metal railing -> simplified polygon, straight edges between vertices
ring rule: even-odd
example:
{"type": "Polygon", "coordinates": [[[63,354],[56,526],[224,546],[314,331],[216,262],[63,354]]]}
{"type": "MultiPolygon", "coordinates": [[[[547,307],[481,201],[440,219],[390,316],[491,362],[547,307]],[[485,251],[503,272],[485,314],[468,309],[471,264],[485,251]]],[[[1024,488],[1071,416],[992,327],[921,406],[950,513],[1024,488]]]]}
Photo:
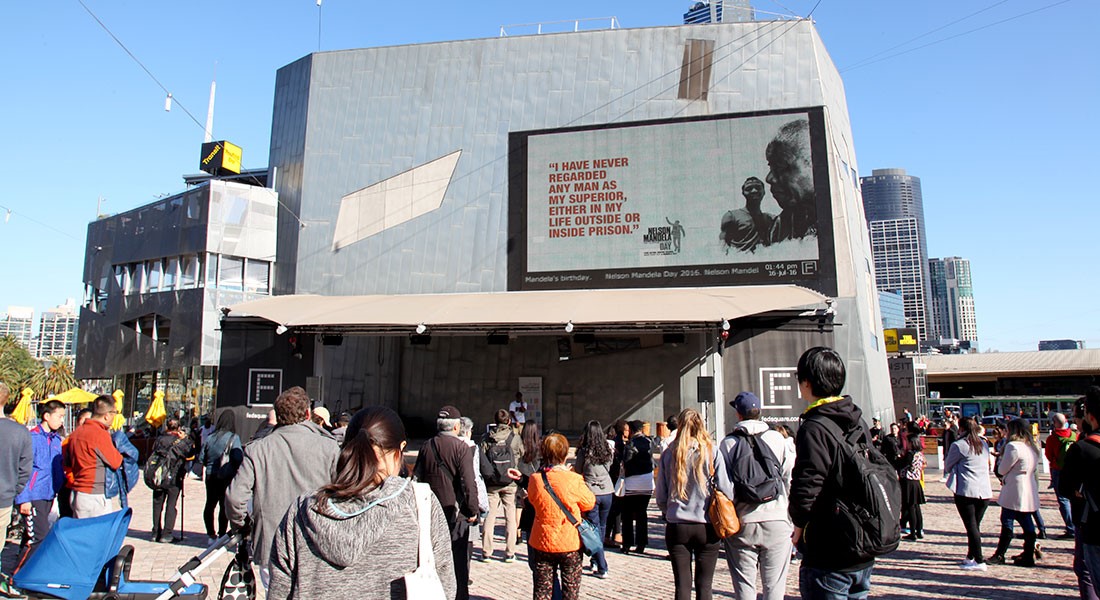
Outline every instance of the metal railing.
{"type": "Polygon", "coordinates": [[[500,37],[507,37],[511,35],[524,35],[550,33],[559,33],[571,31],[566,27],[561,26],[571,24],[573,33],[584,30],[617,29],[622,27],[616,16],[606,17],[577,19],[523,24],[504,25],[500,26],[500,37]],[[590,22],[608,22],[610,26],[588,27],[582,28],[582,24],[590,22]],[[534,29],[534,31],[515,31],[521,29],[534,29]]]}

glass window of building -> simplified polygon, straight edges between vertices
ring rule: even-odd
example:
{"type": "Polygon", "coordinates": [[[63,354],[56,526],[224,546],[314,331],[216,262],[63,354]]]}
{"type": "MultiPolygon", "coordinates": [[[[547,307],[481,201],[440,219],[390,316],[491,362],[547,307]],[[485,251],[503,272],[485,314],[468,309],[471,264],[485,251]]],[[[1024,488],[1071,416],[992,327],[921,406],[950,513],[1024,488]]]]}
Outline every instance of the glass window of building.
{"type": "Polygon", "coordinates": [[[146,291],[151,293],[160,291],[163,277],[163,261],[159,260],[149,261],[147,268],[147,276],[146,291]]]}
{"type": "Polygon", "coordinates": [[[162,290],[169,291],[176,289],[178,281],[179,264],[180,262],[178,258],[175,257],[167,259],[163,277],[162,290]]]}
{"type": "Polygon", "coordinates": [[[145,289],[145,263],[137,263],[130,266],[133,270],[133,276],[131,280],[132,286],[128,293],[137,294],[143,293],[145,289]]]}
{"type": "Polygon", "coordinates": [[[114,265],[114,271],[116,283],[123,294],[125,294],[129,288],[131,275],[130,271],[126,265],[114,265]]]}
{"type": "Polygon", "coordinates": [[[218,276],[218,287],[222,289],[235,290],[243,290],[243,275],[244,259],[235,257],[221,256],[219,261],[218,276]]]}
{"type": "Polygon", "coordinates": [[[218,260],[218,255],[216,254],[210,253],[206,255],[206,287],[210,287],[212,288],[217,286],[218,260]]]}
{"type": "Polygon", "coordinates": [[[191,255],[183,257],[180,263],[180,270],[179,289],[192,289],[197,285],[199,270],[199,262],[197,256],[191,255]]]}
{"type": "Polygon", "coordinates": [[[269,292],[270,264],[266,261],[250,259],[246,261],[245,272],[245,291],[261,293],[265,294],[269,292]]]}

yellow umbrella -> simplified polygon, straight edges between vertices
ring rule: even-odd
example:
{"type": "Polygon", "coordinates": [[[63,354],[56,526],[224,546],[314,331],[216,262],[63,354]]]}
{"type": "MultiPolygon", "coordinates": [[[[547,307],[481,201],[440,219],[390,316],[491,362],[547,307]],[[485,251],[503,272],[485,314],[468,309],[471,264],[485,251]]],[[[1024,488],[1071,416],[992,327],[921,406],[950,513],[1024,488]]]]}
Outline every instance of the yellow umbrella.
{"type": "Polygon", "coordinates": [[[24,388],[19,401],[16,407],[11,414],[10,417],[21,424],[25,425],[29,419],[31,407],[31,399],[34,394],[33,390],[29,388],[24,388]]]}
{"type": "Polygon", "coordinates": [[[125,394],[120,390],[116,390],[112,395],[115,400],[115,404],[117,412],[111,425],[110,428],[113,431],[121,430],[125,426],[126,422],[123,412],[123,401],[125,394]]]}
{"type": "Polygon", "coordinates": [[[57,400],[67,404],[85,404],[94,401],[97,395],[77,387],[75,387],[67,391],[48,398],[48,400],[57,400]]]}
{"type": "Polygon", "coordinates": [[[164,403],[164,392],[158,390],[154,394],[153,400],[148,409],[145,415],[145,420],[155,428],[159,428],[164,422],[167,416],[166,409],[164,403]]]}

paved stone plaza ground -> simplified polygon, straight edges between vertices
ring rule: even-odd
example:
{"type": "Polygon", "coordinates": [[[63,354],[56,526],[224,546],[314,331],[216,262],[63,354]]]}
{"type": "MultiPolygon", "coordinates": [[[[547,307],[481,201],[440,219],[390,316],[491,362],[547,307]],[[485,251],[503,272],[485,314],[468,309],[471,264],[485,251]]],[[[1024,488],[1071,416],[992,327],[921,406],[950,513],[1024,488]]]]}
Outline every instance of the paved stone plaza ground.
{"type": "MultiPolygon", "coordinates": [[[[938,482],[939,472],[929,470],[927,488],[928,504],[924,505],[925,538],[918,542],[903,542],[898,551],[878,561],[873,574],[873,598],[934,599],[976,598],[1005,600],[1018,599],[1077,598],[1076,581],[1071,569],[1072,540],[1050,539],[1040,542],[1045,555],[1038,567],[1030,569],[1007,566],[990,566],[987,572],[964,572],[956,569],[966,552],[962,526],[945,485],[938,482]]],[[[183,502],[185,541],[170,545],[150,542],[151,492],[140,483],[130,495],[134,516],[126,543],[134,545],[136,555],[131,577],[138,579],[167,580],[179,565],[206,547],[201,515],[205,495],[202,481],[187,480],[183,502]]],[[[644,598],[661,599],[673,597],[672,571],[664,545],[664,525],[659,520],[654,502],[650,507],[650,546],[645,555],[623,555],[611,550],[608,557],[611,576],[604,580],[585,575],[582,585],[582,597],[598,599],[644,598]]],[[[520,547],[517,561],[507,565],[499,560],[473,563],[471,594],[473,598],[518,599],[531,597],[531,571],[526,563],[525,547],[520,547]]],[[[1063,531],[1052,493],[1044,489],[1042,496],[1043,515],[1053,537],[1063,531]]],[[[993,552],[999,527],[999,508],[991,507],[982,523],[987,555],[993,552]]],[[[722,556],[715,578],[715,597],[733,598],[730,576],[722,556]]],[[[224,556],[198,579],[216,589],[229,559],[224,556]]],[[[797,565],[792,565],[787,588],[788,598],[797,598],[797,565]]],[[[4,572],[10,572],[13,547],[5,551],[4,572]]],[[[1008,555],[1020,553],[1022,541],[1016,540],[1008,555]]],[[[502,556],[502,539],[498,539],[497,557],[502,556]]],[[[499,521],[498,538],[503,537],[503,521],[499,521]]]]}

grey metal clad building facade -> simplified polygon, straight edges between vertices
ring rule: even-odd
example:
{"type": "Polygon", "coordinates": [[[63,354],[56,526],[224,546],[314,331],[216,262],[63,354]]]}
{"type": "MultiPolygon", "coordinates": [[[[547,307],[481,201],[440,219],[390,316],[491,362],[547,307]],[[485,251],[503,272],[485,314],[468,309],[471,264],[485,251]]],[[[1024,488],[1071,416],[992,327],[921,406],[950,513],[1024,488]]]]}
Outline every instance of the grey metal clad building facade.
{"type": "MultiPolygon", "coordinates": [[[[473,40],[316,53],[283,67],[277,74],[269,165],[278,172],[276,188],[287,210],[279,209],[279,257],[274,285],[277,294],[361,295],[507,291],[509,245],[523,242],[508,238],[509,134],[517,131],[824,106],[836,271],[836,318],[842,327],[792,333],[765,329],[735,332],[725,353],[727,394],[764,386],[790,396],[790,374],[805,344],[828,342],[838,348],[849,364],[849,389],[874,414],[892,413],[867,234],[856,177],[856,163],[842,82],[812,24],[804,20],[612,30],[473,40]]],[[[439,405],[454,400],[482,421],[512,397],[518,376],[542,376],[546,427],[569,428],[590,417],[606,420],[630,415],[654,421],[696,401],[694,366],[706,361],[707,340],[692,334],[682,343],[561,361],[557,338],[524,338],[504,346],[486,346],[484,338],[456,337],[413,348],[404,337],[345,337],[340,346],[326,346],[316,354],[314,372],[323,377],[324,403],[339,410],[382,402],[428,419],[439,405]]]]}
{"type": "Polygon", "coordinates": [[[164,391],[169,409],[194,407],[203,413],[213,406],[222,341],[219,326],[222,307],[270,294],[276,246],[276,194],[272,189],[212,180],[169,198],[89,223],[84,271],[86,298],[80,312],[76,367],[77,378],[115,379],[114,386],[126,392],[127,405],[142,409],[156,389],[164,391]]]}

